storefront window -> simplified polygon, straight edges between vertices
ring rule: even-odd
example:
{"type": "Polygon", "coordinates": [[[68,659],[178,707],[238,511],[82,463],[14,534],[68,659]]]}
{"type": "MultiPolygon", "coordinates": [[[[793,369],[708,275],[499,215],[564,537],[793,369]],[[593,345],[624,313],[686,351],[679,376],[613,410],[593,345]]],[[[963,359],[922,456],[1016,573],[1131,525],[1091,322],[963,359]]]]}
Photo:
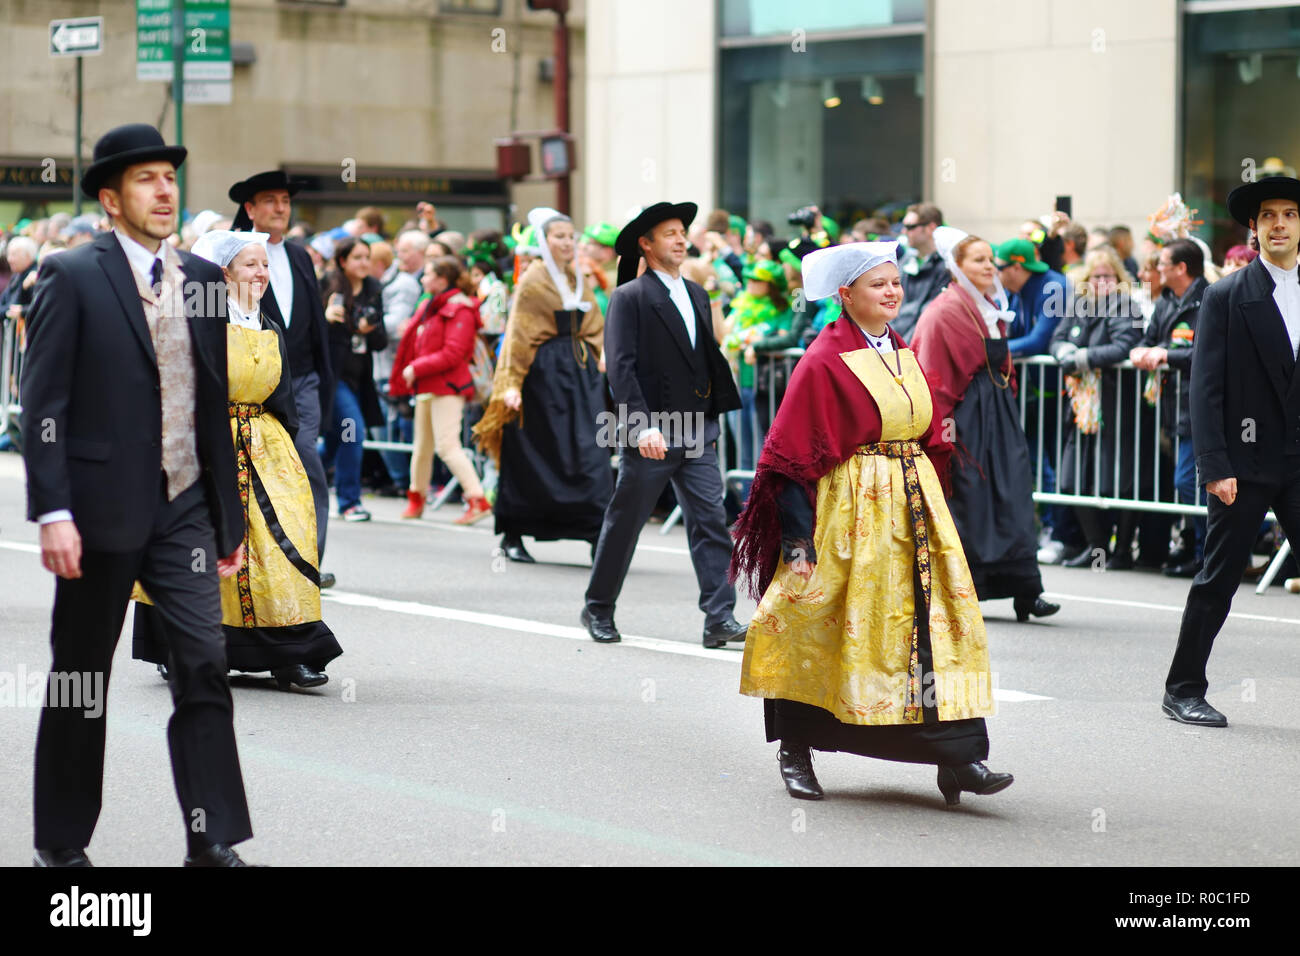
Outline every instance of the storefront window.
{"type": "Polygon", "coordinates": [[[1198,233],[1209,242],[1218,262],[1229,246],[1246,241],[1246,230],[1231,219],[1226,208],[1226,195],[1249,176],[1284,175],[1295,177],[1300,161],[1300,126],[1292,119],[1293,107],[1300,99],[1300,6],[1187,15],[1185,19],[1183,126],[1183,196],[1204,222],[1198,233]]]}
{"type": "Polygon", "coordinates": [[[849,30],[924,22],[925,0],[804,0],[795,4],[785,0],[722,0],[722,35],[726,37],[747,36],[763,36],[800,30],[810,34],[821,32],[849,30]]]}
{"type": "Polygon", "coordinates": [[[898,220],[905,205],[920,199],[923,124],[922,35],[810,42],[802,53],[787,45],[726,47],[721,50],[720,201],[727,211],[772,222],[779,237],[792,237],[799,227],[787,225],[788,216],[799,207],[815,203],[847,228],[860,217],[878,214],[898,220]]]}

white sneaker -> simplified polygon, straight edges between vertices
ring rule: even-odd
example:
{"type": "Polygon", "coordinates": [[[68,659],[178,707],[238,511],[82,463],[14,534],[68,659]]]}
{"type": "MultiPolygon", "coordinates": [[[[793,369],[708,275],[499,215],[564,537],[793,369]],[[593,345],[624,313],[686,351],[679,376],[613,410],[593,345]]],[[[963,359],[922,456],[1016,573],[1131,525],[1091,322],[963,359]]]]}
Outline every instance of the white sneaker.
{"type": "Polygon", "coordinates": [[[1064,554],[1065,546],[1060,542],[1052,540],[1037,550],[1037,560],[1039,564],[1052,565],[1060,563],[1064,554]]]}

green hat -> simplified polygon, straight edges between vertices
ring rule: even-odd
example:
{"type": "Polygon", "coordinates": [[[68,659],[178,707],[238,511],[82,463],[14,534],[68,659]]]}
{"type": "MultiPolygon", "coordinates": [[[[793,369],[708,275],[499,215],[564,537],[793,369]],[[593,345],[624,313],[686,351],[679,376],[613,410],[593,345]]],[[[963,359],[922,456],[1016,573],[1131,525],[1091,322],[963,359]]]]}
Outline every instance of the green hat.
{"type": "Polygon", "coordinates": [[[735,232],[743,236],[746,230],[747,222],[740,215],[731,215],[729,218],[729,231],[735,232]]]}
{"type": "Polygon", "coordinates": [[[994,254],[997,266],[1003,268],[1015,264],[1021,265],[1028,271],[1035,273],[1041,273],[1048,270],[1048,266],[1039,260],[1036,247],[1030,240],[1022,238],[1015,238],[1006,241],[994,247],[994,254]]]}
{"type": "Polygon", "coordinates": [[[771,284],[781,289],[785,289],[785,278],[784,271],[778,263],[770,260],[758,260],[743,270],[743,278],[747,280],[763,281],[771,284]]]}
{"type": "Polygon", "coordinates": [[[823,214],[821,218],[821,223],[823,228],[832,242],[837,241],[841,233],[841,228],[835,220],[823,214]]]}
{"type": "Polygon", "coordinates": [[[600,245],[612,248],[616,243],[620,230],[608,222],[597,222],[588,227],[582,235],[600,245]]]}

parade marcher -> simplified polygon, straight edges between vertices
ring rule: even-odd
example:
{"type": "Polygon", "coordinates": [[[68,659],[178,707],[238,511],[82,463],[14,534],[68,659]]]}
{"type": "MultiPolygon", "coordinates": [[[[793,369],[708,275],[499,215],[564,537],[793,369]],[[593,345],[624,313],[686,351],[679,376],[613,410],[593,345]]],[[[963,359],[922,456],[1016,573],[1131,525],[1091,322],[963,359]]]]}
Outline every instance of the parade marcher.
{"type": "Polygon", "coordinates": [[[684,516],[691,557],[700,590],[699,606],[705,617],[703,646],[713,648],[744,639],[746,628],[734,619],[735,591],[727,577],[731,548],[717,456],[718,416],[741,405],[733,377],[713,334],[708,293],[700,286],[681,277],[680,268],[687,255],[687,230],[697,211],[696,204],[659,202],[642,210],[621,230],[616,246],[620,256],[619,285],[610,298],[610,315],[606,327],[607,366],[611,392],[627,427],[620,437],[621,455],[617,483],[605,513],[580,620],[593,640],[606,644],[621,640],[612,616],[641,532],[665,486],[671,483],[684,516]],[[637,270],[644,255],[646,271],[638,277],[637,270]]]}
{"type": "Polygon", "coordinates": [[[245,866],[231,846],[252,836],[233,727],[233,703],[227,679],[218,575],[232,575],[242,562],[243,526],[227,412],[225,296],[187,296],[189,285],[225,290],[219,268],[169,246],[180,203],[175,174],[187,150],[166,144],[156,129],[141,123],[114,128],[99,140],[80,184],[84,195],[100,200],[114,228],[75,250],[50,258],[41,273],[30,315],[22,389],[29,520],[40,522],[42,564],[58,576],[53,609],[51,682],[37,735],[35,777],[35,863],[40,866],[90,866],[85,853],[101,809],[107,713],[62,705],[52,696],[55,674],[101,677],[99,693],[104,694],[134,580],[142,581],[157,602],[170,652],[173,712],[167,732],[176,789],[184,815],[189,866],[245,866]]]}
{"type": "Polygon", "coordinates": [[[395,397],[415,396],[414,435],[408,505],[400,517],[413,520],[422,517],[431,477],[435,451],[460,485],[467,506],[455,524],[470,525],[492,513],[479,478],[461,442],[466,397],[473,394],[474,386],[469,363],[480,321],[478,301],[472,296],[474,285],[457,258],[439,256],[425,265],[423,287],[432,297],[421,306],[398,346],[390,388],[395,397]]]}
{"type": "Polygon", "coordinates": [[[763,698],[767,739],[781,742],[777,760],[789,794],[800,799],[819,799],[824,795],[811,767],[811,750],[841,751],[896,761],[938,764],[938,786],[949,806],[958,803],[962,791],[988,795],[1007,788],[1014,778],[987,769],[988,737],[984,717],[994,713],[985,628],[958,534],[945,504],[940,477],[951,449],[932,415],[933,394],[914,355],[889,327],[903,295],[892,241],[844,244],[812,253],[803,260],[805,291],[810,298],[841,297],[844,315],[822,331],[799,362],[765,445],[745,512],[737,523],[733,572],[760,601],[745,644],[740,693],[763,698]]]}
{"type": "Polygon", "coordinates": [[[333,467],[339,516],[350,522],[369,521],[371,516],[361,503],[361,472],[365,431],[385,423],[373,376],[373,355],[387,347],[387,332],[383,323],[382,286],[369,272],[368,246],[358,238],[347,238],[336,244],[334,281],[324,292],[331,350],[330,362],[336,376],[332,421],[325,435],[325,461],[333,467]]]}
{"type": "MultiPolygon", "coordinates": [[[[285,240],[292,212],[291,197],[302,187],[300,182],[289,179],[282,170],[262,172],[231,186],[227,196],[239,206],[231,228],[235,230],[254,230],[270,234],[267,243],[271,287],[261,300],[261,311],[284,330],[298,420],[295,446],[310,480],[316,516],[318,559],[323,563],[329,513],[329,488],[316,442],[330,421],[335,389],[335,374],[331,362],[328,328],[320,297],[320,286],[309,253],[297,243],[285,240]]],[[[330,587],[334,581],[332,573],[321,572],[321,587],[330,587]]]]}
{"type": "Polygon", "coordinates": [[[949,226],[935,231],[935,243],[953,282],[923,313],[913,333],[912,350],[934,393],[934,421],[951,431],[943,437],[957,448],[951,465],[949,506],[979,600],[1013,597],[1015,615],[1020,622],[1057,613],[1059,605],[1045,601],[1038,563],[1029,453],[1016,398],[1016,375],[1007,348],[1007,326],[1012,314],[998,280],[990,244],[949,226]]]}
{"type": "MultiPolygon", "coordinates": [[[[244,529],[244,553],[236,574],[221,581],[222,617],[228,669],[247,673],[270,671],[281,690],[326,684],[325,664],[343,653],[331,631],[322,621],[314,505],[309,480],[292,441],[297,422],[284,333],[261,313],[260,303],[269,283],[267,233],[210,231],[197,238],[191,253],[222,268],[227,288],[227,343],[228,403],[244,529]]],[[[167,677],[168,649],[163,619],[144,588],[137,588],[132,657],[155,663],[167,677]]]]}
{"type": "Polygon", "coordinates": [[[1261,257],[1205,289],[1196,325],[1191,382],[1191,414],[1198,480],[1206,485],[1208,509],[1204,564],[1190,588],[1162,705],[1163,712],[1181,723],[1226,727],[1226,717],[1207,702],[1206,666],[1216,637],[1224,623],[1262,523],[1270,506],[1290,541],[1300,541],[1300,376],[1295,373],[1297,346],[1300,342],[1300,277],[1297,273],[1297,245],[1300,241],[1300,181],[1289,177],[1270,177],[1237,187],[1228,196],[1228,209],[1234,220],[1257,234],[1261,257]]]}
{"type": "Polygon", "coordinates": [[[540,258],[531,263],[518,282],[493,383],[490,403],[474,432],[481,448],[498,464],[500,474],[493,512],[503,554],[512,561],[534,563],[521,538],[526,535],[542,540],[579,539],[595,544],[612,487],[609,450],[598,443],[599,415],[605,411],[605,393],[601,371],[604,319],[580,270],[575,270],[575,239],[572,221],[552,208],[538,207],[528,217],[540,258]]]}

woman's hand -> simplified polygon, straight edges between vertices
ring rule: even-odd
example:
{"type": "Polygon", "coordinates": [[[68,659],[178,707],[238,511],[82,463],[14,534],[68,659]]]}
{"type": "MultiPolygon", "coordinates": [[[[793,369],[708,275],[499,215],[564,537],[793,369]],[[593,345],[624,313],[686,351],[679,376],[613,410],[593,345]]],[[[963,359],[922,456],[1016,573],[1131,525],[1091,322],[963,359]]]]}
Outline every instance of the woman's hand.
{"type": "Polygon", "coordinates": [[[325,309],[325,316],[328,321],[335,323],[341,323],[345,321],[344,307],[340,304],[332,304],[325,309]]]}
{"type": "Polygon", "coordinates": [[[413,365],[408,365],[403,370],[402,375],[404,380],[408,386],[413,386],[415,381],[416,375],[413,365]]]}
{"type": "Polygon", "coordinates": [[[374,330],[378,326],[370,324],[366,319],[360,319],[357,324],[357,332],[364,335],[374,330]]]}
{"type": "Polygon", "coordinates": [[[603,374],[606,372],[606,363],[604,354],[602,353],[598,360],[598,371],[603,374]]]}
{"type": "Polygon", "coordinates": [[[506,408],[512,411],[520,410],[522,406],[522,402],[520,390],[516,388],[510,388],[505,393],[503,400],[506,408]]]}

